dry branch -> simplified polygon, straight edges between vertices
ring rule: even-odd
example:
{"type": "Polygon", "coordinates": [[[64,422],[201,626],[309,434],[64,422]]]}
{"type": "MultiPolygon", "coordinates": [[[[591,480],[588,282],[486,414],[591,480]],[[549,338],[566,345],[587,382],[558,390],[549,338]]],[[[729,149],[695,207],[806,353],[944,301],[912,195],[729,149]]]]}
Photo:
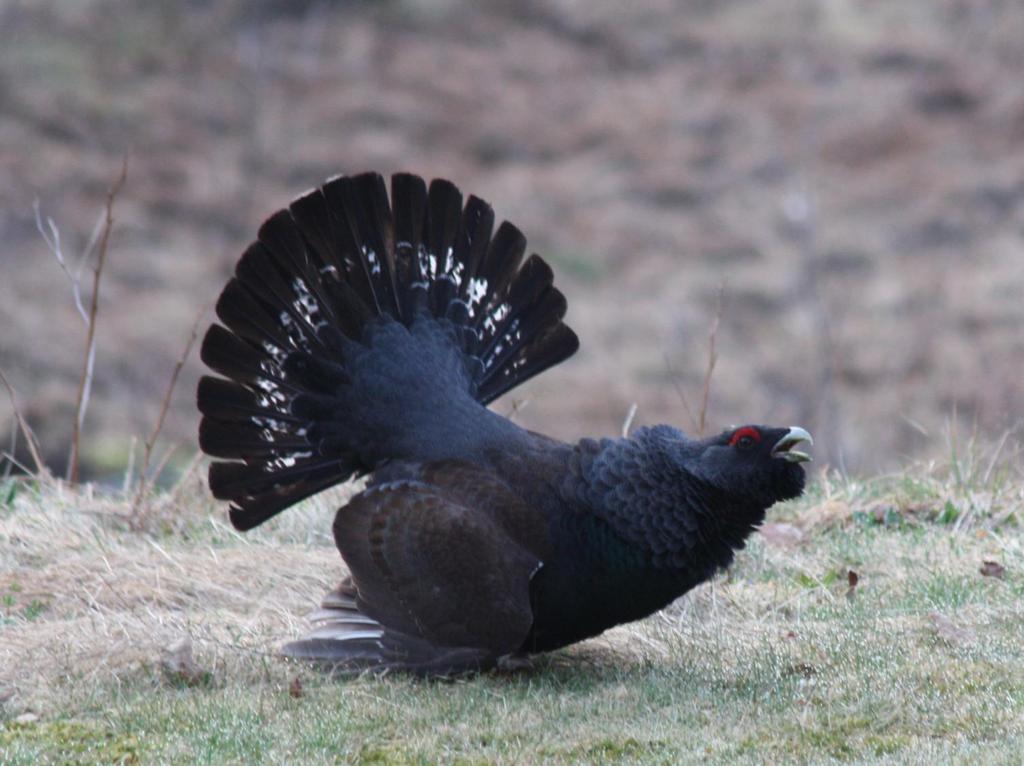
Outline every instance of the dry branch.
{"type": "Polygon", "coordinates": [[[690,405],[683,388],[667,354],[664,358],[670,379],[679,396],[686,414],[698,437],[703,437],[706,429],[712,378],[717,362],[716,339],[723,311],[723,299],[725,286],[723,282],[719,287],[716,302],[716,310],[709,333],[708,356],[702,388],[701,405],[696,417],[690,405]]]}
{"type": "Polygon", "coordinates": [[[669,373],[669,378],[680,399],[692,429],[696,431],[698,427],[698,423],[689,404],[687,397],[679,378],[679,374],[672,365],[671,361],[667,353],[663,355],[666,366],[669,373]]]}
{"type": "MultiPolygon", "coordinates": [[[[169,408],[172,396],[182,369],[198,337],[199,326],[207,310],[205,306],[195,319],[187,342],[173,369],[154,428],[145,444],[142,464],[140,469],[138,486],[133,501],[131,511],[131,524],[135,528],[141,523],[143,504],[149,481],[148,474],[155,445],[164,424],[169,408]]],[[[159,476],[170,457],[172,450],[165,457],[158,466],[155,476],[159,476]]]]}
{"type": "Polygon", "coordinates": [[[520,412],[524,410],[530,403],[529,397],[524,399],[513,399],[511,406],[506,416],[511,421],[514,423],[520,412]]]}
{"type": "Polygon", "coordinates": [[[38,478],[46,476],[48,472],[40,454],[38,443],[34,433],[24,417],[17,400],[16,392],[1,369],[0,372],[0,380],[8,392],[16,420],[25,436],[29,450],[35,464],[38,478]]]}
{"type": "Polygon", "coordinates": [[[99,214],[87,244],[79,258],[73,274],[64,256],[58,227],[52,218],[47,217],[44,226],[38,198],[33,203],[36,228],[70,282],[75,306],[85,326],[88,327],[89,318],[81,297],[81,271],[94,249],[101,233],[105,215],[102,210],[99,214]]]}
{"type": "Polygon", "coordinates": [[[698,436],[703,437],[706,426],[712,377],[717,361],[716,342],[717,332],[722,315],[724,283],[719,286],[716,302],[716,311],[709,334],[708,361],[703,384],[701,407],[699,413],[698,436]]]}
{"type": "Polygon", "coordinates": [[[627,438],[638,409],[638,403],[632,402],[622,426],[621,432],[622,438],[627,438]]]}
{"type": "Polygon", "coordinates": [[[123,160],[121,172],[108,192],[105,209],[104,226],[99,240],[97,261],[93,271],[93,286],[87,325],[86,351],[82,366],[76,399],[76,408],[73,426],[71,450],[68,462],[67,475],[68,480],[75,484],[78,480],[81,430],[84,420],[93,378],[96,344],[96,326],[100,285],[108,250],[109,238],[113,223],[113,202],[125,182],[127,173],[127,160],[123,160]]]}

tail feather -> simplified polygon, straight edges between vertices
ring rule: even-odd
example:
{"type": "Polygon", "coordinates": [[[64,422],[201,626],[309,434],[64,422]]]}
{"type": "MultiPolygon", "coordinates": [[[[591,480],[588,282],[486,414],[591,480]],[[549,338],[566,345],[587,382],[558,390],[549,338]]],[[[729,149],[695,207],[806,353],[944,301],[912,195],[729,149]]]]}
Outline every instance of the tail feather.
{"type": "MultiPolygon", "coordinates": [[[[243,255],[236,270],[238,286],[247,293],[250,300],[259,303],[265,315],[272,323],[276,344],[285,350],[293,346],[308,349],[322,345],[317,336],[317,327],[320,323],[334,320],[330,302],[313,292],[316,286],[315,280],[309,287],[309,279],[297,269],[298,274],[290,278],[279,266],[278,262],[262,243],[256,243],[243,255]]],[[[232,308],[225,299],[219,308],[229,313],[232,308]]],[[[228,316],[221,316],[222,321],[229,322],[228,316]]]]}
{"type": "Polygon", "coordinates": [[[229,510],[229,517],[236,530],[245,531],[254,528],[286,508],[337,484],[337,476],[343,468],[338,461],[315,456],[308,458],[289,458],[291,467],[280,468],[272,478],[247,463],[217,463],[212,466],[209,480],[212,493],[215,498],[234,501],[229,510]]]}
{"type": "MultiPolygon", "coordinates": [[[[263,349],[257,344],[250,342],[218,325],[212,325],[206,333],[200,351],[201,360],[214,371],[251,388],[255,392],[263,392],[265,400],[279,399],[282,404],[289,392],[298,393],[298,389],[283,377],[283,371],[265,361],[263,349]]],[[[210,407],[199,398],[200,411],[210,407]]],[[[274,412],[289,412],[278,407],[268,410],[274,412]]],[[[215,413],[205,413],[211,416],[215,413]]]]}
{"type": "Polygon", "coordinates": [[[496,665],[499,659],[485,650],[467,647],[440,647],[420,638],[392,630],[360,611],[350,584],[344,583],[326,596],[320,608],[308,616],[314,627],[305,636],[282,647],[281,655],[293,660],[311,663],[335,674],[352,675],[365,672],[384,673],[395,671],[434,676],[457,675],[485,670],[496,665]]]}
{"type": "Polygon", "coordinates": [[[288,209],[276,215],[284,217],[291,216],[308,245],[306,252],[307,257],[315,263],[324,285],[346,285],[348,296],[342,303],[347,311],[360,319],[359,327],[371,317],[378,315],[376,298],[360,253],[347,222],[334,212],[322,188],[310,192],[295,200],[288,209]]]}
{"type": "Polygon", "coordinates": [[[282,324],[278,316],[274,316],[266,304],[258,298],[237,277],[229,281],[222,292],[214,309],[220,321],[240,338],[264,348],[269,344],[274,348],[272,352],[282,356],[293,343],[289,335],[290,324],[282,324]]]}
{"type": "Polygon", "coordinates": [[[296,351],[289,354],[284,361],[282,367],[288,378],[305,391],[301,396],[306,396],[306,392],[319,393],[328,396],[336,393],[339,386],[348,382],[348,375],[343,365],[302,351],[296,351]]]}
{"type": "Polygon", "coordinates": [[[566,312],[567,304],[563,294],[551,287],[529,304],[524,312],[507,321],[495,335],[481,358],[484,368],[481,383],[486,383],[492,376],[505,367],[521,348],[517,341],[523,337],[535,337],[541,331],[559,322],[566,312]]]}
{"type": "Polygon", "coordinates": [[[280,465],[269,474],[263,465],[232,462],[212,463],[209,478],[212,495],[219,499],[233,501],[229,511],[229,518],[236,529],[246,531],[261,524],[281,511],[338,483],[340,475],[345,475],[347,465],[344,460],[317,457],[280,459],[280,465]]]}
{"type": "Polygon", "coordinates": [[[486,308],[488,303],[504,295],[510,283],[519,270],[525,254],[527,242],[525,237],[519,229],[509,222],[502,222],[489,246],[479,272],[478,284],[482,286],[480,298],[476,302],[481,309],[486,308]]]}
{"type": "Polygon", "coordinates": [[[294,414],[277,411],[269,412],[267,406],[261,403],[262,397],[242,384],[232,381],[204,375],[199,381],[198,398],[201,413],[227,423],[235,422],[263,424],[263,418],[269,418],[266,425],[272,425],[274,420],[301,426],[305,419],[294,414]]]}
{"type": "Polygon", "coordinates": [[[335,213],[340,229],[345,232],[346,253],[354,260],[353,270],[362,270],[371,293],[371,302],[366,303],[378,314],[400,318],[394,274],[392,223],[386,188],[380,175],[368,173],[353,177],[337,177],[324,185],[323,192],[329,207],[335,213]]]}
{"type": "Polygon", "coordinates": [[[462,215],[462,194],[451,182],[439,179],[431,182],[428,193],[428,214],[427,229],[429,233],[425,258],[420,262],[420,278],[428,283],[428,308],[433,316],[443,317],[448,306],[457,293],[462,265],[457,259],[455,249],[457,235],[462,215]]]}
{"type": "Polygon", "coordinates": [[[400,311],[404,319],[416,316],[426,308],[427,286],[420,277],[420,261],[426,256],[422,238],[426,221],[427,187],[422,178],[408,174],[396,174],[392,179],[392,198],[394,221],[394,245],[397,279],[403,288],[399,296],[400,311]]]}
{"type": "Polygon", "coordinates": [[[456,240],[455,254],[462,266],[461,283],[458,287],[457,299],[449,303],[448,317],[464,325],[468,324],[472,316],[473,298],[474,292],[479,292],[479,274],[485,258],[493,230],[495,217],[492,208],[485,202],[474,196],[469,197],[462,218],[462,224],[456,240]],[[458,311],[458,318],[452,315],[458,311]]]}
{"type": "Polygon", "coordinates": [[[281,421],[279,427],[270,427],[265,424],[227,422],[205,416],[200,424],[199,441],[202,450],[213,457],[232,459],[249,459],[253,458],[270,459],[277,457],[301,456],[310,452],[317,445],[311,445],[300,428],[296,429],[281,421]]]}
{"type": "Polygon", "coordinates": [[[211,467],[210,482],[216,496],[232,500],[232,521],[240,528],[251,528],[293,503],[391,457],[386,429],[402,429],[404,420],[381,404],[372,417],[361,417],[373,401],[417,401],[394,388],[404,366],[438,378],[433,384],[460,388],[484,404],[575,352],[579,342],[563,321],[566,299],[553,285],[552,271],[538,255],[525,260],[526,238],[509,222],[494,229],[495,217],[489,205],[472,195],[467,199],[447,180],[435,180],[428,186],[420,177],[399,173],[391,178],[391,202],[383,178],[376,174],[334,178],[269,218],[240,260],[215,309],[223,326],[212,325],[203,342],[201,357],[211,369],[229,380],[205,377],[199,385],[200,445],[212,456],[233,462],[217,462],[211,467]],[[371,351],[382,344],[425,344],[417,354],[395,358],[371,351]],[[385,325],[388,321],[411,331],[399,337],[385,325]],[[423,332],[427,320],[438,330],[423,332]]]}
{"type": "MultiPolygon", "coordinates": [[[[553,275],[549,267],[537,256],[531,256],[506,291],[495,297],[485,310],[480,328],[477,354],[487,367],[493,360],[495,354],[507,349],[508,344],[518,339],[509,335],[518,330],[522,319],[533,313],[539,299],[552,288],[553,275]]],[[[560,293],[553,291],[560,297],[560,293]]]]}
{"type": "Polygon", "coordinates": [[[578,339],[570,328],[562,323],[550,328],[528,347],[520,348],[509,362],[492,373],[478,393],[481,401],[492,401],[518,385],[523,381],[529,379],[564,360],[566,348],[578,345],[578,339]]]}
{"type": "MultiPolygon", "coordinates": [[[[346,265],[331,246],[318,243],[314,232],[286,209],[271,216],[259,229],[259,241],[250,247],[238,264],[235,275],[254,293],[262,297],[271,306],[287,313],[287,323],[292,332],[303,331],[308,341],[318,341],[324,328],[335,327],[347,336],[357,338],[364,324],[376,315],[372,291],[365,279],[341,279],[336,276],[347,267],[359,277],[365,277],[364,269],[346,265]]],[[[292,204],[311,198],[311,194],[292,204]]]]}

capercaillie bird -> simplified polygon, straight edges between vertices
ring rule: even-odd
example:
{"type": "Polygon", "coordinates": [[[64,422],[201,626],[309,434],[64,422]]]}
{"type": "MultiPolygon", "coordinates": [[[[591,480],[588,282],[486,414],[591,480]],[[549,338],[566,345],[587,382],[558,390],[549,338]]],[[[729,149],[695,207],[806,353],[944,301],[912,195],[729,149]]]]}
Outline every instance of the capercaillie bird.
{"type": "Polygon", "coordinates": [[[668,425],[639,429],[632,437],[564,443],[524,429],[486,407],[493,399],[576,352],[579,340],[562,320],[567,306],[548,265],[535,254],[524,260],[527,240],[507,221],[496,228],[491,206],[472,195],[466,201],[453,183],[400,173],[392,177],[390,195],[380,174],[333,178],[270,217],[239,261],[215,308],[218,318],[203,340],[201,358],[220,377],[204,376],[198,386],[201,448],[214,458],[208,478],[214,496],[230,501],[230,520],[239,531],[251,529],[304,498],[355,476],[368,476],[367,486],[337,512],[332,532],[351,575],[326,597],[309,635],[284,647],[283,654],[345,671],[402,670],[420,674],[447,674],[487,669],[508,658],[556,649],[651,614],[727,566],[774,503],[802,494],[806,454],[795,447],[812,439],[803,428],[749,425],[697,440],[668,425]]]}

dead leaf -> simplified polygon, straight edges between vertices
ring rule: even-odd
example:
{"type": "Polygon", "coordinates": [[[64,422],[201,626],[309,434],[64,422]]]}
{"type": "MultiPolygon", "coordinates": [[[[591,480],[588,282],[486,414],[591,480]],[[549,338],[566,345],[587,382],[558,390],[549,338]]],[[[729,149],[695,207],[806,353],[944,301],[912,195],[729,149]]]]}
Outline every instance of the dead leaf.
{"type": "Polygon", "coordinates": [[[304,692],[303,685],[300,678],[296,676],[289,685],[289,693],[291,697],[298,699],[304,696],[304,692]]]}
{"type": "Polygon", "coordinates": [[[769,544],[780,547],[790,547],[800,544],[804,539],[804,534],[801,529],[793,525],[786,523],[765,523],[760,528],[760,532],[769,544]]]}
{"type": "Polygon", "coordinates": [[[818,670],[812,665],[803,662],[793,664],[787,667],[785,671],[787,675],[798,675],[806,679],[808,679],[818,674],[818,670]]]}
{"type": "Polygon", "coordinates": [[[1001,580],[1005,578],[1005,567],[998,562],[991,560],[984,560],[979,572],[984,576],[997,578],[1001,580]]]}
{"type": "Polygon", "coordinates": [[[14,723],[18,724],[25,725],[37,722],[39,720],[39,716],[30,712],[26,712],[14,718],[14,723]]]}
{"type": "Polygon", "coordinates": [[[973,643],[976,639],[976,635],[973,630],[968,627],[958,626],[947,617],[937,612],[931,612],[928,616],[938,637],[946,642],[954,645],[961,646],[973,643]]]}
{"type": "Polygon", "coordinates": [[[848,588],[845,595],[848,600],[853,600],[860,578],[857,572],[853,570],[848,570],[847,576],[848,588]]]}
{"type": "Polygon", "coordinates": [[[206,683],[211,679],[211,674],[200,667],[193,658],[191,641],[189,637],[184,637],[165,649],[162,654],[160,665],[166,679],[172,683],[191,687],[206,683]]]}

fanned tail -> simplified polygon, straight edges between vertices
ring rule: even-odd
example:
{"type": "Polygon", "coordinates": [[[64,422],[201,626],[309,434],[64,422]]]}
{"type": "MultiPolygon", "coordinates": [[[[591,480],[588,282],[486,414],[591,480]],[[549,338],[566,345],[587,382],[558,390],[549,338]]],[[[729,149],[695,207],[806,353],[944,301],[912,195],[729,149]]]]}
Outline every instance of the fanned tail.
{"type": "Polygon", "coordinates": [[[411,457],[398,432],[431,415],[447,397],[470,396],[483,405],[574,353],[579,343],[565,323],[566,299],[553,285],[552,269],[536,254],[525,260],[526,239],[507,221],[495,230],[491,206],[472,195],[465,203],[453,183],[438,178],[428,186],[417,175],[399,174],[392,178],[390,203],[383,177],[370,173],[352,177],[336,177],[270,217],[240,260],[215,309],[223,326],[213,325],[203,340],[202,360],[223,378],[203,377],[198,390],[201,448],[219,460],[210,465],[210,487],[217,498],[231,500],[231,520],[238,529],[250,529],[296,502],[395,457],[411,457]],[[424,387],[436,389],[433,400],[425,394],[414,413],[401,411],[401,403],[424,387]]]}

